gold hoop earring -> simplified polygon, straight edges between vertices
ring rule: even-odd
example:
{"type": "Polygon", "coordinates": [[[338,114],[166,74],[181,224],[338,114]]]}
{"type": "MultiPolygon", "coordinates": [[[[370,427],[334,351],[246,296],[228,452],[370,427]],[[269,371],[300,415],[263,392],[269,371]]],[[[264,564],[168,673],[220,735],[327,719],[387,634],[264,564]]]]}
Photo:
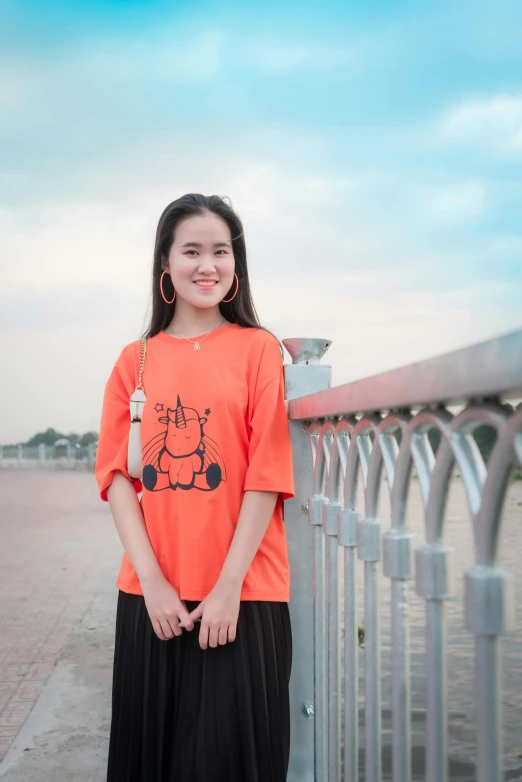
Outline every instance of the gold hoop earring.
{"type": "Polygon", "coordinates": [[[174,289],[174,296],[173,298],[170,302],[166,299],[164,294],[162,285],[163,281],[163,276],[168,273],[166,272],[168,271],[164,270],[161,276],[160,281],[160,289],[162,297],[167,304],[172,304],[176,296],[176,292],[174,289]]]}
{"type": "Polygon", "coordinates": [[[227,303],[231,301],[236,295],[238,291],[239,286],[238,277],[236,273],[234,271],[234,275],[236,279],[236,288],[235,292],[231,298],[227,300],[223,299],[221,301],[225,303],[227,303]]]}

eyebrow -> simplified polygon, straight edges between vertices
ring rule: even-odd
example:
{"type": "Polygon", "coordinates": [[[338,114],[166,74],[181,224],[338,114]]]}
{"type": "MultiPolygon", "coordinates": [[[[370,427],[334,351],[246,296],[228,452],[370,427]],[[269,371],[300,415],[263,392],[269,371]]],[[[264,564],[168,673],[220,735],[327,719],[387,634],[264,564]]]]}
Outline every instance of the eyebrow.
{"type": "MultiPolygon", "coordinates": [[[[193,242],[188,242],[180,246],[182,247],[186,247],[190,246],[197,247],[202,247],[203,245],[199,243],[193,242]]],[[[230,242],[215,242],[213,246],[215,247],[224,246],[230,246],[230,242]]]]}

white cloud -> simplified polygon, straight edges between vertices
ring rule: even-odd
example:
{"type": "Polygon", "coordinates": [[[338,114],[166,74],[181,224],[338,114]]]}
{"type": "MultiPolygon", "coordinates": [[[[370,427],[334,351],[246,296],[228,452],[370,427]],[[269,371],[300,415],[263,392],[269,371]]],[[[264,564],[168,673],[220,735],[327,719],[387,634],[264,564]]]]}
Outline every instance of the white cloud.
{"type": "Polygon", "coordinates": [[[434,218],[446,222],[458,222],[462,220],[475,218],[484,210],[486,198],[486,188],[483,182],[476,180],[470,181],[458,182],[448,187],[439,188],[432,191],[432,197],[429,211],[434,218]]]}
{"type": "Polygon", "coordinates": [[[479,181],[469,180],[439,190],[424,188],[422,206],[415,205],[415,180],[394,182],[383,198],[379,177],[362,182],[337,172],[329,176],[306,165],[277,164],[267,151],[248,156],[234,149],[211,149],[177,135],[181,156],[166,137],[122,146],[101,165],[78,161],[78,191],[37,202],[37,207],[11,208],[0,213],[0,229],[3,245],[3,291],[9,298],[6,333],[10,327],[8,360],[14,368],[3,391],[3,407],[13,411],[2,434],[3,442],[29,436],[45,425],[67,430],[91,428],[98,413],[103,383],[121,347],[139,336],[149,290],[153,240],[158,218],[165,205],[186,191],[228,195],[244,223],[255,304],[262,322],[281,336],[316,336],[334,339],[324,363],[333,363],[335,383],[374,373],[481,339],[515,325],[515,308],[497,306],[496,313],[485,312],[483,295],[464,288],[453,293],[426,291],[427,267],[432,279],[452,287],[460,261],[425,245],[412,252],[407,216],[414,225],[419,215],[435,224],[454,215],[475,215],[485,197],[479,181]],[[36,404],[31,405],[29,390],[34,376],[42,377],[47,365],[42,356],[52,343],[54,372],[44,384],[36,404]],[[405,190],[410,201],[402,202],[405,190]]]}
{"type": "Polygon", "coordinates": [[[245,43],[244,50],[244,57],[246,61],[259,68],[268,71],[276,71],[289,70],[297,66],[301,68],[313,68],[314,73],[339,68],[347,69],[348,72],[359,71],[365,64],[367,57],[363,57],[364,51],[360,40],[353,42],[337,45],[331,42],[329,44],[302,42],[278,41],[272,38],[258,39],[250,36],[245,43]]]}
{"type": "Polygon", "coordinates": [[[29,286],[35,289],[47,289],[62,285],[112,284],[121,291],[122,297],[149,277],[142,258],[152,256],[152,240],[146,229],[151,230],[150,215],[125,203],[119,204],[101,200],[97,202],[63,202],[43,204],[37,209],[21,209],[3,213],[1,217],[3,256],[6,260],[2,263],[3,291],[11,293],[29,286]]]}
{"type": "Polygon", "coordinates": [[[160,28],[156,35],[150,35],[145,39],[136,38],[115,40],[111,39],[107,44],[96,41],[94,46],[79,51],[76,57],[68,52],[67,59],[70,66],[77,67],[84,73],[89,72],[93,78],[103,82],[132,85],[136,80],[141,84],[150,84],[167,82],[172,85],[189,83],[207,80],[215,75],[219,69],[226,50],[227,33],[217,27],[200,30],[183,29],[174,25],[160,28]]]}
{"type": "Polygon", "coordinates": [[[70,46],[50,50],[45,58],[5,59],[0,66],[0,108],[7,110],[2,119],[4,129],[30,129],[59,128],[61,124],[95,127],[102,134],[103,124],[114,118],[121,129],[122,113],[128,122],[141,122],[140,112],[148,101],[151,90],[163,91],[163,100],[169,101],[175,88],[210,83],[219,71],[226,51],[227,33],[218,28],[196,29],[189,27],[183,28],[179,26],[161,26],[155,35],[150,34],[147,38],[114,36],[107,39],[77,40],[70,46]]]}
{"type": "MultiPolygon", "coordinates": [[[[31,91],[33,84],[33,80],[36,75],[29,69],[13,63],[8,63],[0,67],[0,108],[5,111],[9,111],[14,110],[24,105],[25,95],[31,91]]],[[[8,119],[7,114],[1,120],[8,119]]]]}
{"type": "Polygon", "coordinates": [[[484,254],[488,254],[490,257],[494,258],[518,261],[522,268],[522,235],[518,234],[503,233],[505,234],[498,234],[488,237],[487,241],[483,243],[483,248],[484,254]]]}
{"type": "Polygon", "coordinates": [[[297,44],[279,45],[269,42],[260,42],[256,45],[253,41],[249,46],[249,59],[259,67],[269,70],[278,70],[291,68],[302,63],[306,60],[309,54],[309,50],[306,46],[297,44]]]}
{"type": "Polygon", "coordinates": [[[302,179],[302,185],[303,189],[321,198],[345,193],[344,192],[357,188],[357,183],[355,179],[346,177],[310,176],[305,175],[302,179]]]}
{"type": "MultiPolygon", "coordinates": [[[[334,385],[397,367],[471,344],[520,327],[521,323],[518,311],[483,306],[489,299],[493,287],[470,282],[467,286],[449,291],[402,291],[393,269],[386,272],[371,272],[352,275],[319,274],[311,275],[303,282],[282,273],[275,282],[265,278],[256,282],[256,305],[266,325],[280,337],[314,337],[331,339],[333,343],[322,362],[334,366],[334,385]]],[[[509,283],[494,285],[494,296],[500,297],[509,295],[509,283]]]]}
{"type": "Polygon", "coordinates": [[[522,151],[522,94],[510,94],[506,93],[487,97],[471,97],[447,111],[441,121],[441,131],[444,138],[453,141],[475,142],[490,148],[502,148],[514,151],[522,151]]]}

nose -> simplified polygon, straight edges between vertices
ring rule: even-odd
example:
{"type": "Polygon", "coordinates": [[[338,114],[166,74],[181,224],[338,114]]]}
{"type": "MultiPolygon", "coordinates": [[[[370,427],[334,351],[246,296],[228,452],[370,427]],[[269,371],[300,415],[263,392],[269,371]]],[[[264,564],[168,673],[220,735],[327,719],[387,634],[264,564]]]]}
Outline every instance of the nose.
{"type": "Polygon", "coordinates": [[[201,273],[206,274],[212,273],[215,269],[215,264],[214,260],[212,256],[205,256],[207,255],[201,257],[201,260],[198,269],[201,273]]]}

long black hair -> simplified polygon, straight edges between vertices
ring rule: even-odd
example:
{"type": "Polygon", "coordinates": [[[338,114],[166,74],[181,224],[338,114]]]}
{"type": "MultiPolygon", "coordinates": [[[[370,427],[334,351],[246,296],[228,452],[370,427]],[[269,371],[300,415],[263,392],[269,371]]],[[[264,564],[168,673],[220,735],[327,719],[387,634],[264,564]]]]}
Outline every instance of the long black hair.
{"type": "MultiPolygon", "coordinates": [[[[222,218],[229,225],[239,290],[229,303],[220,302],[219,308],[223,317],[244,327],[268,330],[261,326],[253,301],[248,275],[245,241],[242,222],[231,206],[222,197],[214,195],[208,196],[191,193],[182,196],[168,205],[160,216],[156,232],[152,272],[152,310],[149,323],[142,337],[151,338],[166,328],[171,321],[175,312],[176,298],[172,304],[165,303],[160,290],[160,279],[163,272],[162,265],[162,256],[167,258],[175,238],[175,230],[181,220],[192,215],[202,215],[206,212],[211,212],[222,218]]],[[[164,279],[164,289],[166,298],[171,299],[174,291],[171,280],[164,279]]],[[[230,298],[236,289],[236,279],[234,278],[231,288],[223,298],[230,298]]]]}

